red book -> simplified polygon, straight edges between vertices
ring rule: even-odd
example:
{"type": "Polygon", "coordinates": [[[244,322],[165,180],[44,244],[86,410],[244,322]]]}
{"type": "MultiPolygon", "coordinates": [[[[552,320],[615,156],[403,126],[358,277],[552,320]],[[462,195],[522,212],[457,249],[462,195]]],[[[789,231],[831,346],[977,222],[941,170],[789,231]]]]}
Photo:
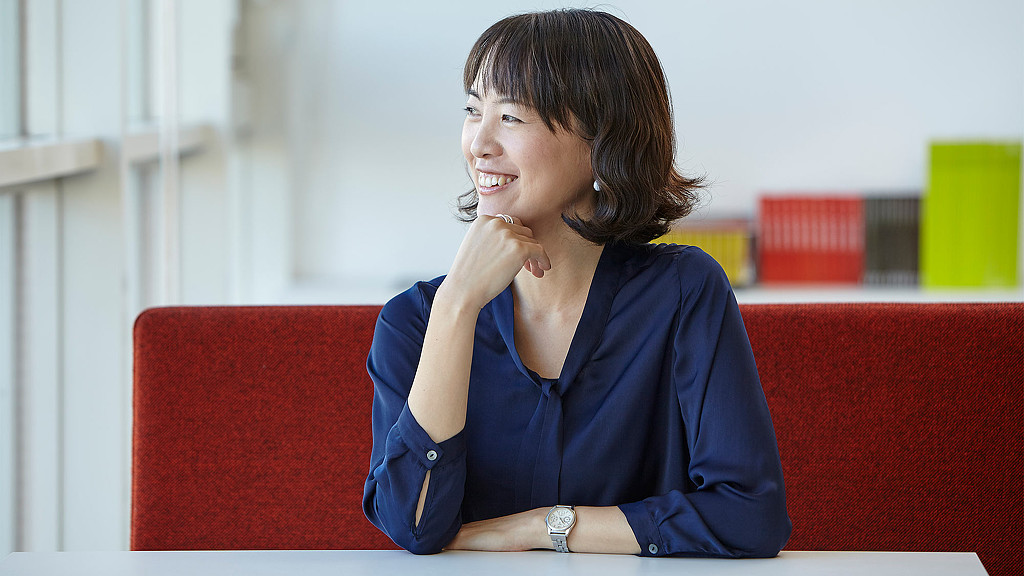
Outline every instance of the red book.
{"type": "Polygon", "coordinates": [[[862,198],[848,195],[804,196],[770,196],[761,198],[759,216],[758,261],[758,278],[761,283],[860,283],[864,267],[864,214],[862,198]]]}

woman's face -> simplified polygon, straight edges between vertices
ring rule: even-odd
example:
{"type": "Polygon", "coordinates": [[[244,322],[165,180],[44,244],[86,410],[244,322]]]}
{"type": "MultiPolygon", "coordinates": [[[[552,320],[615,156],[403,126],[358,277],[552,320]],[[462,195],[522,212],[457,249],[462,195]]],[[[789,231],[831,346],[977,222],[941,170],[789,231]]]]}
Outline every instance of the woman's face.
{"type": "Polygon", "coordinates": [[[478,214],[490,215],[507,214],[520,218],[525,225],[534,228],[561,223],[561,214],[578,199],[574,210],[582,215],[588,214],[593,190],[593,173],[588,142],[558,126],[553,134],[533,109],[513,102],[496,93],[482,93],[474,88],[469,92],[462,138],[462,149],[479,196],[478,214]]]}

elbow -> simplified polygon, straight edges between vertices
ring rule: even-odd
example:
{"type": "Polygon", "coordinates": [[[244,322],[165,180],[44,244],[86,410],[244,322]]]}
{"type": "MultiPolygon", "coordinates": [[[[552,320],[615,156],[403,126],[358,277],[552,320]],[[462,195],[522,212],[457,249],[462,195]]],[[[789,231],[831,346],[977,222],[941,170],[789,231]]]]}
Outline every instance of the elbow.
{"type": "Polygon", "coordinates": [[[792,523],[786,511],[785,501],[783,497],[779,502],[772,502],[770,506],[762,510],[760,514],[756,515],[757,521],[747,523],[748,529],[739,534],[733,546],[736,557],[755,558],[769,558],[777,556],[787,542],[792,530],[792,523]]]}
{"type": "Polygon", "coordinates": [[[420,533],[415,529],[398,523],[391,525],[378,516],[372,516],[368,514],[368,518],[398,546],[411,553],[418,555],[429,555],[441,552],[453,536],[445,534],[440,535],[425,533],[420,533]]]}
{"type": "Polygon", "coordinates": [[[427,555],[440,553],[451,541],[461,528],[461,519],[456,509],[452,518],[449,513],[442,516],[435,513],[424,514],[417,525],[412,525],[404,519],[411,517],[411,512],[403,513],[406,509],[393,507],[391,500],[377,498],[378,494],[374,490],[366,489],[363,502],[364,512],[371,523],[383,532],[400,548],[417,555],[427,555]]]}
{"type": "Polygon", "coordinates": [[[395,542],[401,547],[411,553],[417,555],[430,555],[440,553],[443,549],[443,544],[424,539],[412,538],[404,542],[395,542]]]}
{"type": "Polygon", "coordinates": [[[435,554],[442,551],[444,546],[450,539],[444,541],[440,538],[431,538],[427,535],[417,535],[416,530],[407,526],[400,522],[393,522],[385,515],[380,514],[372,498],[364,498],[364,512],[368,520],[385,534],[398,546],[407,551],[417,555],[424,555],[435,554]]]}
{"type": "Polygon", "coordinates": [[[410,553],[417,555],[430,555],[440,553],[452,538],[442,535],[418,534],[413,530],[403,530],[400,535],[391,535],[392,540],[399,546],[410,553]]]}
{"type": "Polygon", "coordinates": [[[439,553],[450,543],[461,526],[461,522],[457,521],[453,523],[446,529],[437,529],[436,524],[424,517],[418,526],[412,526],[392,518],[388,521],[378,516],[372,519],[377,526],[399,547],[415,555],[430,555],[439,553]]]}
{"type": "Polygon", "coordinates": [[[784,536],[780,537],[781,531],[770,531],[756,537],[745,543],[743,548],[738,557],[753,558],[772,558],[778,555],[788,539],[789,531],[787,528],[784,536]]]}

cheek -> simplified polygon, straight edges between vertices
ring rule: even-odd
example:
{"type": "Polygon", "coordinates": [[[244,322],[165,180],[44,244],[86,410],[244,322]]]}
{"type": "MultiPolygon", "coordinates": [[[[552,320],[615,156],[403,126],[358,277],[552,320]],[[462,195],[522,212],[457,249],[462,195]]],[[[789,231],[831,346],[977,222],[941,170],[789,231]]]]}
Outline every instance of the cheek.
{"type": "Polygon", "coordinates": [[[589,148],[579,147],[573,153],[574,158],[573,179],[575,180],[574,185],[581,190],[588,190],[592,191],[594,178],[593,168],[589,148]]]}
{"type": "Polygon", "coordinates": [[[589,145],[581,140],[576,139],[571,146],[571,153],[577,160],[577,165],[579,170],[584,173],[589,174],[593,174],[592,159],[592,151],[589,145]]]}

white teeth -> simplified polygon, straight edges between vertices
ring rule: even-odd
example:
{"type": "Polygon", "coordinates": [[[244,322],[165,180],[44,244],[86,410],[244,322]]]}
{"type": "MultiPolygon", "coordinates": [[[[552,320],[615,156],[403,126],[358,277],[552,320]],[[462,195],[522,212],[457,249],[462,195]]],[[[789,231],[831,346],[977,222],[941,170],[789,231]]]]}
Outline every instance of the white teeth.
{"type": "Polygon", "coordinates": [[[478,181],[481,186],[486,187],[503,186],[511,182],[516,178],[513,176],[502,176],[488,175],[482,173],[478,175],[478,181]]]}

